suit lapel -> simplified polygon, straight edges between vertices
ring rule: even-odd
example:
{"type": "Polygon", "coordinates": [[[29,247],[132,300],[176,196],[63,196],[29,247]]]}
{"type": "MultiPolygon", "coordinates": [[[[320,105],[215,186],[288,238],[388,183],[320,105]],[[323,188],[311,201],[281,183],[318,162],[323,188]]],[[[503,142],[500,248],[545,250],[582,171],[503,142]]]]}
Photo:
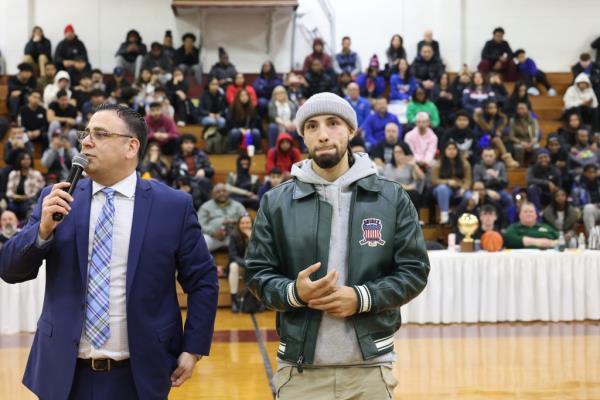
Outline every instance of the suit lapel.
{"type": "Polygon", "coordinates": [[[75,191],[75,201],[79,205],[76,207],[72,207],[73,213],[71,216],[75,221],[76,245],[83,288],[87,287],[88,255],[91,200],[92,183],[90,179],[80,181],[75,191]]]}
{"type": "Polygon", "coordinates": [[[138,264],[150,211],[152,202],[151,187],[148,182],[138,177],[136,187],[134,209],[128,256],[126,285],[127,301],[129,300],[129,295],[138,264]]]}

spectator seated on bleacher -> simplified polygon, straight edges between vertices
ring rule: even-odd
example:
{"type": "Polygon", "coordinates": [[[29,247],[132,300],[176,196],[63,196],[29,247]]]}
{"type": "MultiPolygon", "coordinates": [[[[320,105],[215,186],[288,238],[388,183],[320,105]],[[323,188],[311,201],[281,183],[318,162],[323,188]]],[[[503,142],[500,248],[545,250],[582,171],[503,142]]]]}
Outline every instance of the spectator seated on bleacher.
{"type": "Polygon", "coordinates": [[[171,176],[173,181],[182,176],[187,176],[191,182],[190,185],[199,189],[201,194],[200,203],[207,201],[210,195],[211,187],[211,179],[214,175],[214,170],[206,153],[196,147],[196,136],[189,134],[184,134],[181,136],[179,152],[172,157],[171,176]]]}
{"type": "Polygon", "coordinates": [[[147,53],[147,48],[137,30],[129,30],[126,35],[126,40],[120,46],[115,55],[115,64],[123,68],[136,79],[140,76],[143,58],[147,53]]]}
{"type": "Polygon", "coordinates": [[[444,148],[449,140],[453,141],[458,148],[460,152],[461,157],[468,159],[472,166],[479,161],[479,143],[477,135],[473,131],[470,126],[470,118],[468,112],[461,110],[455,113],[455,117],[454,126],[446,130],[439,143],[440,150],[444,148]]]}
{"type": "Polygon", "coordinates": [[[166,30],[163,38],[162,49],[163,47],[163,52],[168,59],[170,60],[174,60],[175,54],[176,49],[175,51],[173,44],[173,40],[172,31],[170,30],[166,30]]]}
{"type": "Polygon", "coordinates": [[[404,59],[399,59],[397,65],[398,71],[390,76],[390,92],[389,96],[390,102],[398,101],[409,102],[418,84],[416,78],[411,74],[408,62],[404,59]]]}
{"type": "Polygon", "coordinates": [[[45,89],[48,85],[54,84],[54,79],[57,73],[57,69],[55,64],[51,62],[46,62],[44,69],[44,75],[37,78],[37,84],[36,88],[43,94],[45,89]]]}
{"type": "Polygon", "coordinates": [[[399,183],[408,194],[416,210],[419,210],[421,206],[421,195],[425,178],[425,174],[418,165],[414,156],[408,145],[403,142],[397,142],[392,149],[392,157],[391,162],[379,166],[379,170],[381,175],[386,178],[399,183]]]}
{"type": "Polygon", "coordinates": [[[503,110],[508,117],[513,117],[516,113],[518,103],[527,103],[529,110],[532,110],[532,105],[529,99],[528,88],[526,83],[522,81],[518,81],[515,85],[512,93],[503,106],[503,110]]]}
{"type": "Polygon", "coordinates": [[[484,104],[483,109],[477,110],[474,115],[474,120],[476,129],[476,133],[479,138],[479,147],[492,147],[497,152],[501,160],[505,163],[507,168],[519,168],[519,163],[514,160],[510,152],[508,152],[504,143],[504,132],[508,123],[508,119],[505,114],[500,111],[498,104],[495,100],[491,99],[484,104]]]}
{"type": "Polygon", "coordinates": [[[463,196],[468,195],[472,180],[471,166],[466,158],[460,155],[458,144],[452,139],[448,139],[442,148],[440,160],[435,164],[432,170],[432,175],[433,193],[440,211],[440,223],[445,224],[449,222],[449,213],[450,203],[453,198],[457,203],[463,196]]]}
{"type": "Polygon", "coordinates": [[[74,66],[76,57],[83,56],[87,62],[88,60],[87,50],[84,43],[77,36],[72,25],[69,24],[64,27],[64,39],[60,42],[58,44],[55,50],[54,61],[58,70],[66,70],[74,66]]]}
{"type": "Polygon", "coordinates": [[[73,88],[72,99],[72,103],[77,107],[78,111],[82,110],[83,105],[91,99],[91,93],[94,89],[92,85],[91,73],[84,73],[80,78],[78,84],[73,88]]]}
{"type": "Polygon", "coordinates": [[[515,57],[519,74],[529,87],[528,92],[532,95],[536,96],[540,94],[539,89],[536,87],[540,84],[544,86],[549,96],[556,96],[556,91],[549,83],[546,75],[542,70],[538,69],[534,60],[526,56],[526,53],[524,49],[518,49],[515,53],[515,57]]]}
{"type": "Polygon", "coordinates": [[[233,103],[229,109],[227,120],[227,126],[229,146],[229,151],[235,152],[241,148],[246,148],[251,145],[255,146],[255,150],[260,150],[262,137],[259,129],[260,125],[260,120],[251,99],[249,92],[245,89],[241,89],[236,94],[233,103]]]}
{"type": "Polygon", "coordinates": [[[494,94],[494,99],[497,101],[500,108],[503,108],[505,103],[507,102],[509,96],[508,91],[506,87],[503,82],[501,73],[496,72],[492,72],[489,77],[489,85],[491,90],[494,94]]]}
{"type": "Polygon", "coordinates": [[[79,55],[75,57],[74,62],[72,67],[67,68],[67,72],[68,72],[71,79],[72,86],[78,86],[81,78],[84,74],[91,74],[91,68],[87,61],[85,56],[79,55]]]}
{"type": "Polygon", "coordinates": [[[173,62],[175,67],[181,69],[186,76],[193,75],[197,83],[201,85],[202,79],[202,66],[200,60],[200,49],[195,46],[196,38],[194,34],[187,32],[182,37],[182,45],[173,53],[173,62]]]}
{"type": "Polygon", "coordinates": [[[284,173],[284,179],[286,179],[291,170],[293,164],[301,160],[302,156],[300,151],[296,146],[292,136],[286,132],[281,132],[277,138],[276,145],[268,150],[266,162],[266,172],[268,175],[273,168],[279,168],[284,173]]]}
{"type": "Polygon", "coordinates": [[[155,102],[150,104],[150,112],[144,118],[148,127],[148,142],[155,141],[160,145],[163,154],[168,155],[172,155],[176,152],[179,135],[175,122],[171,117],[163,113],[161,103],[155,102]]]}
{"type": "Polygon", "coordinates": [[[66,181],[72,165],[72,160],[78,153],[78,149],[72,146],[68,138],[64,136],[59,132],[55,132],[52,136],[49,148],[45,150],[42,156],[41,163],[48,171],[48,173],[55,174],[59,181],[66,181]]]}
{"type": "Polygon", "coordinates": [[[140,71],[139,76],[134,82],[133,86],[137,93],[135,97],[134,104],[135,104],[134,109],[139,112],[144,113],[146,105],[150,103],[156,87],[159,85],[158,79],[159,75],[157,74],[153,74],[150,69],[145,68],[140,71]]]}
{"type": "Polygon", "coordinates": [[[163,48],[161,44],[157,42],[153,42],[151,45],[150,50],[143,58],[141,68],[144,68],[152,70],[159,67],[161,72],[159,80],[164,85],[170,78],[173,68],[173,60],[164,53],[163,48]]]}
{"type": "Polygon", "coordinates": [[[562,186],[565,190],[570,191],[572,182],[572,177],[569,175],[568,164],[569,155],[567,149],[562,146],[559,140],[559,137],[555,134],[551,134],[547,137],[546,144],[546,149],[550,152],[551,164],[557,167],[561,173],[562,186]]]}
{"type": "Polygon", "coordinates": [[[51,103],[57,100],[57,93],[60,91],[65,91],[70,99],[72,94],[70,87],[71,80],[69,74],[65,71],[59,71],[54,78],[54,83],[46,86],[43,95],[44,105],[47,109],[51,103]]]}
{"type": "Polygon", "coordinates": [[[100,90],[105,93],[106,93],[106,85],[104,82],[104,78],[103,74],[101,70],[96,68],[92,70],[91,74],[92,78],[92,85],[94,89],[100,90]]]}
{"type": "Polygon", "coordinates": [[[231,305],[231,311],[234,313],[240,312],[240,302],[238,298],[239,283],[240,278],[246,268],[245,257],[248,245],[252,232],[253,221],[251,215],[245,214],[240,217],[236,223],[235,228],[232,233],[228,247],[228,254],[229,258],[227,272],[232,304],[231,305]]]}
{"type": "Polygon", "coordinates": [[[86,127],[89,120],[93,114],[96,108],[98,107],[106,101],[105,95],[103,90],[98,89],[93,89],[90,93],[90,100],[84,103],[81,110],[82,117],[82,121],[81,125],[86,127]]]}
{"type": "Polygon", "coordinates": [[[351,74],[347,72],[342,72],[341,74],[337,75],[337,82],[333,92],[334,93],[343,98],[347,96],[347,88],[349,84],[353,82],[351,74]]]}
{"type": "Polygon", "coordinates": [[[52,61],[52,48],[50,40],[45,37],[42,27],[36,26],[32,29],[32,34],[30,39],[25,46],[23,62],[29,63],[39,71],[39,76],[43,77],[45,74],[45,66],[47,63],[52,61]]]}
{"type": "Polygon", "coordinates": [[[258,112],[261,117],[267,115],[269,102],[271,101],[273,93],[276,87],[283,85],[283,82],[276,72],[273,64],[271,61],[267,61],[262,64],[260,73],[253,83],[253,88],[258,99],[258,112]]]}
{"type": "Polygon", "coordinates": [[[4,145],[3,154],[5,165],[5,167],[0,170],[0,199],[5,197],[6,192],[8,175],[17,165],[17,160],[22,153],[33,154],[33,146],[23,128],[13,123],[9,129],[9,137],[4,145]]]}
{"type": "Polygon", "coordinates": [[[19,109],[19,118],[21,125],[27,134],[30,141],[41,143],[43,149],[48,146],[48,136],[46,135],[48,127],[47,112],[45,108],[41,106],[41,101],[42,97],[40,92],[34,89],[27,98],[27,104],[19,109]]]}
{"type": "Polygon", "coordinates": [[[110,98],[112,102],[116,102],[120,101],[124,94],[131,86],[127,79],[125,77],[125,70],[121,67],[118,66],[113,69],[113,75],[108,81],[106,85],[106,95],[110,98]]]}
{"type": "Polygon", "coordinates": [[[198,109],[198,118],[200,123],[204,128],[204,136],[205,140],[214,134],[221,135],[220,131],[225,128],[226,121],[225,117],[227,110],[227,105],[225,97],[219,86],[219,82],[216,77],[210,76],[200,98],[198,109]]]}
{"type": "Polygon", "coordinates": [[[517,78],[517,68],[513,60],[513,53],[508,42],[504,40],[504,36],[505,32],[503,28],[498,27],[493,30],[493,39],[486,42],[481,54],[482,59],[478,67],[479,71],[486,74],[492,71],[501,72],[503,75],[506,81],[514,82],[517,78]]]}
{"type": "Polygon", "coordinates": [[[484,76],[481,72],[474,72],[471,85],[464,89],[462,96],[462,107],[472,115],[477,109],[481,109],[487,101],[494,98],[495,94],[487,83],[484,76]]]}
{"type": "Polygon", "coordinates": [[[241,216],[246,214],[246,210],[240,202],[230,199],[229,194],[224,184],[216,184],[212,193],[212,199],[204,203],[200,208],[198,212],[199,223],[203,230],[206,243],[209,251],[214,251],[222,248],[226,248],[229,244],[230,237],[233,232],[235,225],[241,216]]]}
{"type": "Polygon", "coordinates": [[[323,67],[322,61],[317,58],[313,59],[307,72],[305,73],[304,78],[307,84],[305,92],[306,97],[309,98],[315,94],[325,92],[333,92],[336,88],[336,83],[333,78],[323,67]]]}
{"type": "Polygon", "coordinates": [[[268,127],[268,138],[269,148],[275,147],[279,133],[286,132],[293,136],[297,136],[301,139],[296,132],[296,126],[294,122],[297,110],[296,104],[289,100],[287,92],[284,87],[280,85],[274,88],[272,92],[272,97],[268,105],[269,126],[268,127]]]}
{"type": "Polygon", "coordinates": [[[493,148],[484,148],[481,153],[481,161],[473,167],[473,181],[482,183],[486,191],[486,195],[492,200],[499,203],[503,219],[505,223],[510,223],[510,210],[515,206],[511,195],[505,191],[508,185],[508,178],[505,166],[503,163],[497,160],[496,153],[493,148]]]}
{"type": "Polygon", "coordinates": [[[441,59],[434,57],[434,51],[431,45],[426,44],[422,46],[418,56],[414,60],[410,68],[411,75],[415,77],[422,87],[428,91],[432,89],[434,85],[445,71],[445,67],[441,60],[441,59]]]}
{"type": "Polygon", "coordinates": [[[564,232],[567,244],[571,238],[576,236],[577,223],[581,216],[580,210],[569,203],[567,198],[567,194],[563,189],[559,189],[554,194],[551,202],[543,211],[541,216],[543,222],[553,227],[557,231],[564,232]]]}
{"type": "Polygon", "coordinates": [[[9,210],[4,210],[0,215],[0,223],[1,227],[0,236],[0,250],[6,242],[12,237],[20,231],[19,226],[19,222],[15,213],[9,210]]]}
{"type": "Polygon", "coordinates": [[[391,76],[391,74],[398,72],[398,64],[400,59],[407,59],[406,52],[403,46],[403,40],[402,36],[398,34],[394,34],[390,40],[390,44],[386,52],[386,58],[387,62],[385,66],[386,76],[391,76]]]}
{"type": "Polygon", "coordinates": [[[382,169],[387,165],[393,163],[394,152],[394,148],[402,139],[400,134],[398,125],[392,122],[386,124],[385,128],[384,139],[371,147],[369,154],[379,168],[382,169]]]}
{"type": "Polygon", "coordinates": [[[410,126],[414,126],[416,123],[416,115],[421,112],[426,112],[429,116],[430,124],[433,129],[437,129],[440,123],[440,119],[438,110],[435,104],[430,100],[429,100],[427,91],[423,87],[418,87],[414,92],[412,98],[407,107],[406,114],[407,121],[410,126]]]}
{"type": "Polygon", "coordinates": [[[259,202],[261,198],[262,200],[262,196],[272,188],[276,187],[284,181],[284,177],[283,172],[280,168],[274,166],[269,172],[266,178],[263,183],[260,187],[258,193],[259,202]]]}
{"type": "Polygon", "coordinates": [[[76,107],[70,103],[68,94],[65,90],[61,90],[56,94],[57,99],[48,105],[47,118],[49,125],[47,136],[49,141],[54,133],[58,131],[62,133],[71,143],[72,147],[77,147],[78,142],[77,133],[77,121],[79,114],[76,107]]]}
{"type": "Polygon", "coordinates": [[[216,77],[219,81],[221,88],[225,89],[229,84],[233,83],[234,78],[237,73],[236,69],[234,65],[230,63],[229,56],[223,47],[218,47],[218,53],[219,61],[212,66],[209,75],[216,77]]]}
{"type": "Polygon", "coordinates": [[[539,139],[541,135],[538,123],[536,119],[532,118],[528,105],[524,102],[518,102],[515,116],[510,119],[509,128],[509,140],[512,142],[514,157],[520,165],[528,165],[532,156],[539,147],[539,139]]]}
{"type": "Polygon", "coordinates": [[[561,173],[559,169],[550,163],[550,159],[549,150],[542,148],[536,152],[536,163],[530,166],[527,173],[527,183],[528,187],[527,194],[527,198],[535,205],[537,210],[541,210],[551,202],[553,195],[562,185],[561,173]]]}
{"type": "MultiPolygon", "coordinates": [[[[496,223],[499,228],[505,228],[508,223],[505,217],[507,213],[503,212],[500,212],[503,208],[499,197],[493,198],[491,192],[487,190],[484,183],[480,181],[474,181],[468,196],[464,196],[457,208],[455,214],[457,220],[462,214],[467,213],[473,214],[478,217],[480,215],[481,209],[485,206],[492,206],[496,211],[497,219],[496,223]]],[[[459,224],[453,223],[454,227],[459,224]]]]}
{"type": "Polygon", "coordinates": [[[580,128],[585,126],[582,120],[580,115],[576,113],[571,113],[563,122],[563,126],[558,129],[557,133],[561,146],[568,150],[573,146],[576,142],[577,133],[580,128]]]}
{"type": "Polygon", "coordinates": [[[429,115],[425,112],[419,112],[416,117],[416,126],[404,136],[404,140],[411,150],[417,163],[422,170],[427,171],[434,165],[434,159],[437,151],[438,143],[438,137],[430,127],[430,122],[429,115]]]}
{"type": "MultiPolygon", "coordinates": [[[[476,231],[470,236],[475,240],[480,240],[484,233],[492,231],[500,232],[501,228],[499,222],[499,216],[497,208],[490,204],[485,204],[468,211],[466,209],[458,210],[457,215],[458,217],[462,216],[461,212],[468,212],[477,216],[479,220],[479,225],[476,231]]],[[[458,224],[453,224],[453,231],[456,235],[456,242],[460,243],[465,236],[460,232],[458,224]]]]}
{"type": "Polygon", "coordinates": [[[598,166],[594,164],[588,164],[583,168],[583,172],[580,176],[576,177],[571,194],[575,205],[582,211],[584,224],[586,232],[589,236],[591,229],[600,223],[600,175],[598,171],[598,166]]]}
{"type": "Polygon", "coordinates": [[[591,144],[591,141],[588,129],[584,128],[580,128],[577,133],[577,140],[574,146],[572,146],[569,152],[568,167],[570,176],[577,176],[582,174],[584,165],[591,164],[600,165],[600,152],[596,144],[591,144]]]}
{"type": "Polygon", "coordinates": [[[253,87],[245,82],[245,78],[243,74],[238,72],[235,76],[234,80],[232,84],[228,86],[225,92],[227,103],[230,107],[233,103],[236,95],[240,90],[245,89],[250,96],[252,104],[255,108],[257,106],[258,102],[256,93],[253,87]]]}
{"type": "MultiPolygon", "coordinates": [[[[150,105],[155,102],[160,104],[161,106],[162,113],[167,116],[174,119],[175,114],[174,109],[170,101],[165,88],[161,86],[156,86],[154,92],[148,100],[146,105],[144,114],[147,115],[150,113],[150,105]]],[[[131,89],[128,87],[124,89],[125,92],[131,89]]]]}
{"type": "Polygon", "coordinates": [[[586,73],[582,72],[576,77],[573,85],[568,88],[563,98],[564,104],[564,115],[566,117],[573,113],[578,113],[582,118],[583,122],[591,126],[593,131],[598,130],[598,99],[591,85],[590,78],[586,73]]]}
{"type": "Polygon", "coordinates": [[[589,53],[582,53],[579,58],[579,61],[571,67],[571,71],[573,76],[574,81],[581,73],[585,73],[589,77],[592,87],[596,94],[596,98],[600,93],[600,64],[591,60],[591,57],[589,53]]]}
{"type": "Polygon", "coordinates": [[[20,108],[27,104],[27,98],[30,92],[34,90],[37,85],[35,77],[33,75],[33,67],[27,63],[22,63],[18,65],[19,72],[15,75],[10,77],[8,80],[8,92],[7,103],[9,114],[11,121],[16,121],[17,116],[20,108]]]}
{"type": "Polygon", "coordinates": [[[314,60],[319,60],[321,64],[323,71],[328,74],[333,73],[333,62],[331,56],[324,51],[324,42],[322,38],[315,38],[313,41],[313,47],[312,45],[313,52],[305,57],[303,65],[303,72],[306,74],[312,67],[314,60]]]}
{"type": "Polygon", "coordinates": [[[16,162],[15,169],[9,173],[8,177],[6,195],[8,203],[8,209],[14,212],[19,220],[24,220],[28,217],[34,205],[38,195],[45,185],[44,179],[41,173],[33,168],[33,160],[31,154],[24,152],[18,155],[16,162]]]}
{"type": "Polygon", "coordinates": [[[246,153],[241,153],[236,160],[236,172],[229,172],[226,182],[226,186],[227,190],[230,194],[230,198],[239,202],[246,208],[250,208],[254,210],[258,210],[259,203],[258,198],[259,183],[258,176],[250,174],[251,163],[251,159],[246,153]]]}
{"type": "Polygon", "coordinates": [[[307,97],[306,94],[307,83],[302,75],[297,75],[292,72],[287,75],[285,86],[286,90],[288,94],[288,98],[299,107],[303,104],[307,97]]]}
{"type": "Polygon", "coordinates": [[[529,202],[525,202],[521,204],[519,214],[519,221],[512,224],[508,227],[504,235],[504,239],[505,247],[511,249],[534,248],[546,249],[553,248],[557,245],[557,240],[560,234],[552,227],[543,223],[538,223],[538,216],[535,205],[529,202]]]}
{"type": "Polygon", "coordinates": [[[335,73],[339,75],[343,72],[349,73],[353,79],[360,73],[362,69],[362,65],[360,56],[355,52],[351,50],[351,38],[348,36],[344,36],[341,43],[342,47],[341,51],[335,55],[335,57],[333,60],[333,68],[335,73]]]}
{"type": "Polygon", "coordinates": [[[368,67],[365,72],[360,73],[356,78],[356,82],[360,88],[360,94],[372,102],[376,99],[384,95],[386,88],[386,82],[384,77],[380,73],[380,66],[376,53],[371,58],[368,67]]]}
{"type": "Polygon", "coordinates": [[[460,101],[460,97],[456,98],[450,82],[449,74],[445,73],[440,78],[439,82],[436,83],[431,91],[430,96],[431,101],[435,104],[439,114],[441,127],[444,129],[448,128],[451,124],[452,115],[457,109],[457,101],[460,101]]]}
{"type": "Polygon", "coordinates": [[[176,68],[173,71],[172,79],[166,83],[167,94],[172,105],[173,105],[175,114],[175,120],[178,126],[184,126],[188,123],[196,122],[193,119],[193,111],[192,113],[193,106],[187,95],[189,86],[185,79],[183,70],[176,68]]]}
{"type": "Polygon", "coordinates": [[[472,82],[472,74],[469,69],[467,64],[463,64],[460,70],[454,79],[451,85],[451,89],[457,106],[458,108],[462,108],[462,98],[464,90],[470,86],[472,82]]]}
{"type": "Polygon", "coordinates": [[[417,43],[417,53],[420,54],[422,48],[427,45],[431,47],[433,51],[433,57],[441,60],[442,59],[439,45],[438,41],[433,39],[433,33],[431,29],[427,29],[424,33],[423,39],[417,43]]]}
{"type": "MultiPolygon", "coordinates": [[[[162,154],[160,146],[157,142],[153,142],[148,145],[145,156],[139,168],[139,171],[142,179],[153,179],[168,185],[171,177],[168,165],[162,154]]],[[[185,176],[187,176],[187,170],[186,172],[185,176]]]]}
{"type": "Polygon", "coordinates": [[[360,88],[356,82],[351,82],[347,87],[347,96],[344,97],[350,104],[356,113],[357,117],[357,122],[358,126],[361,126],[371,112],[371,106],[368,100],[360,95],[360,88]]]}
{"type": "Polygon", "coordinates": [[[388,104],[385,98],[381,97],[375,101],[374,112],[370,114],[361,126],[364,132],[364,138],[368,150],[375,145],[385,139],[385,128],[388,123],[395,123],[398,127],[399,135],[402,135],[402,130],[401,125],[398,119],[395,115],[388,112],[388,104]]]}

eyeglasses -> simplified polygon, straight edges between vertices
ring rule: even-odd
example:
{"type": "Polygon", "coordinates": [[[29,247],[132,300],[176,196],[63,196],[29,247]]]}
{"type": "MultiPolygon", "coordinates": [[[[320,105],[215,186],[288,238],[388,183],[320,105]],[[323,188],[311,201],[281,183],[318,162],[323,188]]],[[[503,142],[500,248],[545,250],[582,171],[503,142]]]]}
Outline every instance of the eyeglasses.
{"type": "Polygon", "coordinates": [[[99,142],[104,140],[109,137],[117,136],[131,138],[135,138],[134,136],[117,133],[113,133],[105,131],[93,130],[95,131],[77,131],[77,140],[81,143],[90,135],[93,142],[99,142]]]}

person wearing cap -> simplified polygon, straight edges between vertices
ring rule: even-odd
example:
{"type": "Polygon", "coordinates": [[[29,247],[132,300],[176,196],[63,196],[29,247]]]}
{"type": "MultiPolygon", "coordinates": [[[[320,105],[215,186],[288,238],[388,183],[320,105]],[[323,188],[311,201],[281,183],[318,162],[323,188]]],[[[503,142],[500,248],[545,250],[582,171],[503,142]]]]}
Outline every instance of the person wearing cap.
{"type": "Polygon", "coordinates": [[[8,81],[8,89],[7,104],[10,117],[12,121],[15,121],[20,108],[26,104],[29,93],[35,89],[37,84],[34,76],[33,75],[33,67],[27,63],[22,63],[18,65],[19,72],[15,75],[10,77],[8,81]]]}
{"type": "Polygon", "coordinates": [[[176,124],[173,118],[167,115],[163,114],[162,108],[162,104],[158,102],[151,102],[149,109],[149,113],[144,117],[145,121],[148,126],[148,138],[149,142],[157,141],[161,147],[163,154],[171,156],[176,152],[179,135],[176,124]]]}
{"type": "Polygon", "coordinates": [[[527,198],[536,205],[536,209],[540,210],[551,202],[553,195],[562,185],[562,175],[559,169],[550,163],[550,152],[545,148],[539,148],[536,153],[536,162],[528,168],[526,181],[528,186],[527,193],[527,198]]]}
{"type": "Polygon", "coordinates": [[[312,45],[313,52],[305,57],[303,68],[303,72],[306,74],[311,68],[314,60],[317,59],[321,61],[322,67],[324,71],[328,73],[333,71],[333,61],[330,55],[324,51],[324,42],[322,38],[315,38],[313,41],[313,47],[312,45]]]}
{"type": "Polygon", "coordinates": [[[219,61],[212,66],[209,75],[216,77],[219,81],[219,85],[224,89],[230,84],[232,83],[237,73],[235,66],[230,62],[228,53],[226,51],[223,47],[218,47],[218,53],[219,61]]]}
{"type": "Polygon", "coordinates": [[[88,122],[91,116],[96,111],[94,110],[106,101],[106,97],[104,91],[97,89],[93,89],[90,93],[90,99],[83,104],[81,109],[82,119],[82,124],[88,122]]]}
{"type": "Polygon", "coordinates": [[[151,49],[149,53],[145,55],[144,59],[143,59],[141,68],[153,70],[155,68],[160,68],[164,77],[160,81],[164,83],[170,78],[169,74],[173,71],[173,61],[166,56],[163,51],[162,45],[156,41],[151,44],[151,49]]]}
{"type": "Polygon", "coordinates": [[[359,86],[361,95],[369,99],[373,103],[375,99],[383,96],[386,88],[386,82],[384,77],[380,75],[379,63],[377,55],[375,53],[371,58],[367,70],[356,77],[356,82],[359,86]]]}
{"type": "Polygon", "coordinates": [[[174,65],[184,71],[185,75],[194,75],[197,83],[202,83],[202,66],[200,60],[200,52],[199,48],[195,46],[196,38],[194,34],[187,32],[182,37],[182,44],[174,53],[174,65]]]}
{"type": "Polygon", "coordinates": [[[88,62],[88,57],[85,45],[77,36],[72,25],[70,23],[64,27],[64,39],[60,42],[58,44],[55,50],[54,61],[56,63],[58,70],[66,70],[66,69],[74,66],[76,57],[81,56],[85,58],[86,62],[88,62]]]}
{"type": "Polygon", "coordinates": [[[126,40],[120,46],[115,55],[115,59],[116,65],[121,67],[132,75],[133,75],[136,80],[140,74],[143,58],[147,53],[147,49],[138,31],[132,29],[126,33],[126,40]]]}
{"type": "Polygon", "coordinates": [[[124,89],[130,88],[130,83],[125,77],[125,71],[123,67],[118,66],[114,68],[112,78],[107,82],[106,87],[106,95],[111,98],[115,101],[121,99],[124,89]]]}
{"type": "Polygon", "coordinates": [[[313,96],[300,107],[296,119],[298,131],[303,137],[311,158],[293,166],[292,179],[267,192],[262,199],[247,252],[245,277],[248,288],[268,307],[277,311],[277,332],[281,335],[278,350],[278,370],[273,380],[277,399],[323,398],[390,399],[397,382],[391,369],[395,358],[394,334],[401,327],[400,307],[418,295],[426,285],[429,268],[429,262],[417,214],[408,195],[399,184],[380,178],[367,155],[349,151],[349,144],[357,129],[356,114],[347,101],[332,93],[321,93],[313,96]]]}

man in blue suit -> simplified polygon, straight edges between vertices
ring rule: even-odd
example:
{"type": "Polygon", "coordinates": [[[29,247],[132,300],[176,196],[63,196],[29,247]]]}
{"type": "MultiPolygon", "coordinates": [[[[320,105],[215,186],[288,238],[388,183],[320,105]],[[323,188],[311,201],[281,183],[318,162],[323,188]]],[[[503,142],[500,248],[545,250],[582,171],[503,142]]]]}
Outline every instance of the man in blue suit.
{"type": "Polygon", "coordinates": [[[4,245],[0,253],[0,277],[8,283],[17,283],[36,278],[42,261],[46,259],[46,290],[43,308],[27,365],[23,383],[42,399],[166,399],[171,387],[180,385],[191,376],[196,363],[204,355],[208,355],[212,338],[218,291],[216,269],[212,258],[206,247],[190,196],[153,181],[140,180],[135,169],[147,143],[147,128],[142,117],[126,107],[102,104],[90,120],[87,129],[79,134],[83,152],[90,161],[86,171],[90,179],[80,180],[71,197],[65,190],[70,184],[60,183],[44,190],[27,225],[4,245]],[[184,330],[177,300],[175,276],[188,294],[188,310],[184,330]],[[64,214],[63,222],[53,221],[53,213],[64,214]]]}

